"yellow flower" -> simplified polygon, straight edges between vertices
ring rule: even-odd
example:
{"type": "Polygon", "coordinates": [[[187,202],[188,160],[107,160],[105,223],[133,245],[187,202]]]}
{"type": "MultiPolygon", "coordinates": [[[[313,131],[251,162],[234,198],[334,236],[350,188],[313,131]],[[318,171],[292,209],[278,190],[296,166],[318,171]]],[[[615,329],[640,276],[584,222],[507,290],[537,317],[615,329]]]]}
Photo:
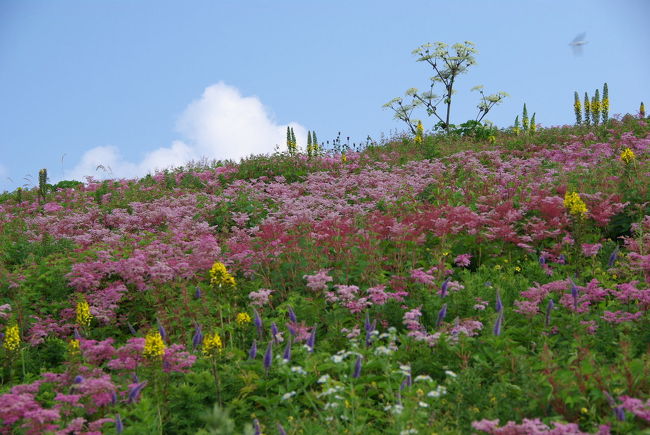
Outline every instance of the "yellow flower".
{"type": "Polygon", "coordinates": [[[236,315],[236,324],[241,325],[249,323],[252,321],[251,316],[247,313],[241,312],[236,315]]]}
{"type": "Polygon", "coordinates": [[[581,407],[581,413],[586,414],[588,414],[588,412],[587,408],[583,407],[582,409],[581,407]]]}
{"type": "Polygon", "coordinates": [[[415,137],[414,142],[419,145],[423,142],[424,129],[421,121],[418,121],[418,123],[416,129],[416,133],[415,137]]]}
{"type": "Polygon", "coordinates": [[[205,337],[203,341],[203,353],[209,356],[213,356],[217,354],[222,351],[223,347],[223,343],[218,333],[214,333],[212,334],[208,333],[205,337]]]}
{"type": "Polygon", "coordinates": [[[515,272],[521,272],[522,269],[520,268],[522,267],[516,266],[514,269],[515,272]]]}
{"type": "Polygon", "coordinates": [[[620,160],[624,162],[625,164],[629,164],[633,162],[636,158],[636,157],[633,151],[629,148],[625,148],[621,154],[620,156],[620,160]]]}
{"type": "Polygon", "coordinates": [[[155,358],[162,358],[164,354],[165,346],[163,339],[158,331],[152,331],[146,335],[145,340],[145,344],[143,354],[146,357],[154,359],[155,358]]]}
{"type": "Polygon", "coordinates": [[[83,326],[89,326],[91,321],[93,317],[90,311],[90,307],[87,301],[82,297],[81,297],[77,303],[76,308],[76,321],[78,325],[83,326]]]}
{"type": "Polygon", "coordinates": [[[344,153],[342,154],[341,155],[341,161],[342,163],[346,163],[347,159],[346,154],[344,153]]]}
{"type": "Polygon", "coordinates": [[[21,339],[20,338],[20,332],[19,328],[17,324],[14,324],[6,328],[5,336],[3,344],[3,347],[9,351],[15,351],[19,347],[21,339]]]}
{"type": "Polygon", "coordinates": [[[221,288],[222,285],[235,286],[235,280],[233,276],[228,272],[224,264],[220,262],[215,262],[210,270],[211,284],[221,288]]]}
{"type": "Polygon", "coordinates": [[[72,354],[78,354],[80,351],[80,345],[79,340],[75,339],[68,341],[68,352],[72,354]]]}
{"type": "Polygon", "coordinates": [[[573,193],[566,192],[564,200],[564,207],[568,210],[570,214],[579,217],[583,217],[587,213],[587,209],[586,205],[582,200],[577,192],[571,192],[573,193]]]}

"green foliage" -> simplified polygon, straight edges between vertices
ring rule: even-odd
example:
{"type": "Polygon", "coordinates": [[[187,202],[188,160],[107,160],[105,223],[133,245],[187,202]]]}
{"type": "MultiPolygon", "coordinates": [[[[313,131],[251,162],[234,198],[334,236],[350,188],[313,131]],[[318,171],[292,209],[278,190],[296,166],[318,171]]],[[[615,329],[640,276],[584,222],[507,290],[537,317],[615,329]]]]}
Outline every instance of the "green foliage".
{"type": "Polygon", "coordinates": [[[60,190],[64,189],[75,188],[81,186],[83,186],[83,183],[75,180],[63,180],[52,186],[53,190],[60,190]]]}

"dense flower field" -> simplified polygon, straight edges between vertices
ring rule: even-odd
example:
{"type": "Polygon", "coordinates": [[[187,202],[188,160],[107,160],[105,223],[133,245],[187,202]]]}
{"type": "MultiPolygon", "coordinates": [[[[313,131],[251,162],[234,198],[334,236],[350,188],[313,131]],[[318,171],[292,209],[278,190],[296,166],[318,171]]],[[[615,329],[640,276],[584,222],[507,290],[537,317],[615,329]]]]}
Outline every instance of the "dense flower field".
{"type": "Polygon", "coordinates": [[[57,434],[395,433],[599,434],[649,431],[650,423],[650,128],[645,120],[629,117],[603,126],[542,129],[524,136],[505,131],[485,142],[439,135],[415,141],[405,138],[343,154],[254,157],[237,164],[196,165],[132,180],[96,181],[0,194],[0,315],[1,345],[0,433],[57,434]]]}

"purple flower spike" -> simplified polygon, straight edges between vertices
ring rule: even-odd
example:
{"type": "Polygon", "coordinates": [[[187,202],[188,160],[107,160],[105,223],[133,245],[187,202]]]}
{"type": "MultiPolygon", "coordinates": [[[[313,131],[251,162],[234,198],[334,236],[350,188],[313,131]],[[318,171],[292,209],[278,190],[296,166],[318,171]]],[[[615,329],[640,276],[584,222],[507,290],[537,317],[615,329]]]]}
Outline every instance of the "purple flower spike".
{"type": "Polygon", "coordinates": [[[289,361],[291,360],[292,348],[292,340],[290,339],[288,339],[284,351],[283,355],[283,359],[288,362],[289,361]]]}
{"type": "Polygon", "coordinates": [[[367,330],[365,334],[365,343],[366,347],[369,347],[371,345],[372,341],[371,339],[372,335],[370,330],[367,330]]]}
{"type": "Polygon", "coordinates": [[[272,364],[273,353],[272,348],[273,342],[271,339],[268,344],[264,355],[263,362],[264,367],[266,372],[269,370],[272,364]]]}
{"type": "Polygon", "coordinates": [[[540,265],[545,265],[546,263],[546,258],[544,254],[542,253],[539,258],[539,260],[538,260],[540,265]]]}
{"type": "Polygon", "coordinates": [[[360,356],[358,356],[356,362],[355,361],[354,371],[352,377],[355,378],[359,378],[361,374],[362,361],[362,357],[360,356]]]}
{"type": "Polygon", "coordinates": [[[610,267],[614,266],[618,256],[618,252],[619,248],[618,245],[617,245],[610,255],[609,258],[608,263],[608,267],[610,267]]]}
{"type": "Polygon", "coordinates": [[[275,343],[277,344],[278,343],[277,336],[279,332],[278,328],[275,322],[274,321],[271,325],[271,335],[274,342],[275,343]]]}
{"type": "Polygon", "coordinates": [[[565,255],[563,254],[559,254],[557,262],[560,264],[567,264],[567,260],[565,255]]]}
{"type": "Polygon", "coordinates": [[[297,318],[291,306],[289,306],[288,309],[288,316],[290,321],[294,323],[297,323],[297,318]]]}
{"type": "Polygon", "coordinates": [[[287,433],[286,431],[281,424],[278,423],[277,426],[279,435],[287,435],[287,433]]]}
{"type": "Polygon", "coordinates": [[[550,299],[547,305],[545,316],[545,326],[549,326],[551,322],[551,313],[554,307],[554,303],[553,299],[550,299]]]}
{"type": "Polygon", "coordinates": [[[500,336],[501,334],[503,318],[503,314],[501,311],[498,316],[493,329],[493,332],[495,336],[500,336]]]}
{"type": "Polygon", "coordinates": [[[82,383],[84,381],[84,377],[80,375],[78,375],[74,378],[73,383],[78,384],[82,383]]]}
{"type": "Polygon", "coordinates": [[[314,350],[316,334],[316,327],[315,325],[312,329],[311,333],[306,343],[309,349],[309,352],[313,352],[314,350]]]}
{"type": "Polygon", "coordinates": [[[499,290],[497,288],[496,293],[496,300],[495,309],[498,313],[502,312],[503,308],[503,304],[501,299],[499,290]]]}
{"type": "Polygon", "coordinates": [[[254,431],[254,435],[262,435],[262,433],[259,421],[258,419],[254,419],[253,422],[254,431]]]}
{"type": "Polygon", "coordinates": [[[111,394],[111,404],[113,405],[117,404],[118,398],[116,391],[112,391],[111,394]]]}
{"type": "Polygon", "coordinates": [[[127,325],[129,330],[132,335],[136,336],[137,334],[136,330],[130,322],[127,322],[127,325]]]}
{"type": "Polygon", "coordinates": [[[370,332],[371,326],[371,324],[368,311],[366,314],[364,324],[364,328],[366,332],[370,332]]]}
{"type": "Polygon", "coordinates": [[[296,336],[296,331],[292,324],[286,324],[286,326],[290,334],[294,337],[296,336]]]}
{"type": "Polygon", "coordinates": [[[571,280],[571,285],[572,283],[571,290],[571,295],[573,299],[573,302],[574,310],[577,310],[578,304],[578,289],[575,283],[571,280]]]}
{"type": "Polygon", "coordinates": [[[249,359],[255,359],[257,355],[257,344],[256,340],[253,340],[253,342],[250,348],[248,355],[249,355],[249,359]]]}
{"type": "Polygon", "coordinates": [[[451,277],[447,277],[444,281],[441,286],[441,291],[440,295],[444,298],[447,294],[448,285],[450,281],[451,277]]]}
{"type": "Polygon", "coordinates": [[[203,340],[203,336],[201,326],[197,324],[196,327],[192,342],[193,344],[193,349],[196,350],[202,344],[203,340]]]}
{"type": "Polygon", "coordinates": [[[166,331],[162,324],[159,321],[158,324],[158,330],[161,337],[163,341],[166,341],[167,336],[166,331]]]}
{"type": "Polygon", "coordinates": [[[116,428],[116,432],[119,434],[122,433],[124,428],[123,423],[119,414],[116,414],[115,423],[116,428]]]}
{"type": "Polygon", "coordinates": [[[412,385],[412,378],[409,374],[401,383],[400,387],[400,391],[407,387],[411,387],[412,385]]]}
{"type": "Polygon", "coordinates": [[[139,383],[139,378],[136,373],[132,373],[131,378],[132,376],[133,383],[139,383]]]}
{"type": "Polygon", "coordinates": [[[139,383],[129,389],[127,403],[133,403],[137,401],[140,395],[142,389],[146,386],[147,382],[148,381],[144,381],[144,382],[139,383]]]}
{"type": "Polygon", "coordinates": [[[195,299],[200,299],[202,295],[201,288],[197,286],[196,286],[194,295],[195,299]]]}
{"type": "Polygon", "coordinates": [[[261,337],[263,333],[263,323],[261,318],[258,312],[254,308],[254,317],[253,321],[258,331],[259,336],[261,337]]]}
{"type": "Polygon", "coordinates": [[[445,317],[447,312],[447,304],[445,303],[439,311],[438,314],[436,323],[436,327],[437,327],[441,324],[445,317]]]}
{"type": "Polygon", "coordinates": [[[77,328],[74,328],[74,333],[73,331],[74,339],[76,340],[80,340],[82,337],[77,328]]]}
{"type": "Polygon", "coordinates": [[[622,406],[618,406],[613,408],[615,416],[618,421],[624,421],[625,419],[625,411],[623,407],[622,406]]]}

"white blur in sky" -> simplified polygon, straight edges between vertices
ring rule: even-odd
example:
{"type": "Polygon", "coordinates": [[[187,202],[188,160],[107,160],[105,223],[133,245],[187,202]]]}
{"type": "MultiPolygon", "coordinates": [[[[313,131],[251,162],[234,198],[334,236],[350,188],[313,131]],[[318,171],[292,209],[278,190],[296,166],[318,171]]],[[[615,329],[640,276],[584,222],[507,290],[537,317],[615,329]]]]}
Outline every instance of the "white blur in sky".
{"type": "MultiPolygon", "coordinates": [[[[410,51],[424,43],[473,41],[478,49],[477,63],[458,79],[452,107],[452,123],[475,118],[478,94],[469,90],[480,83],[487,93],[506,91],[510,96],[485,117],[500,127],[509,127],[525,102],[541,126],[573,124],[573,91],[583,96],[608,82],[611,114],[637,113],[640,101],[650,102],[650,86],[645,75],[650,68],[650,29],[645,22],[650,15],[649,0],[501,0],[337,1],[194,0],[186,2],[165,0],[113,1],[57,0],[1,0],[0,11],[0,191],[32,186],[40,168],[47,168],[51,182],[85,176],[127,178],[205,158],[238,160],[251,154],[272,153],[276,145],[285,148],[286,126],[294,127],[299,145],[304,147],[307,130],[316,130],[321,141],[332,140],[339,131],[352,142],[364,142],[367,136],[377,140],[406,129],[381,105],[412,87],[425,89],[432,73],[426,64],[416,62],[410,51]],[[571,43],[584,32],[584,41],[577,56],[571,43]]],[[[416,112],[430,130],[437,120],[416,112]]]]}

